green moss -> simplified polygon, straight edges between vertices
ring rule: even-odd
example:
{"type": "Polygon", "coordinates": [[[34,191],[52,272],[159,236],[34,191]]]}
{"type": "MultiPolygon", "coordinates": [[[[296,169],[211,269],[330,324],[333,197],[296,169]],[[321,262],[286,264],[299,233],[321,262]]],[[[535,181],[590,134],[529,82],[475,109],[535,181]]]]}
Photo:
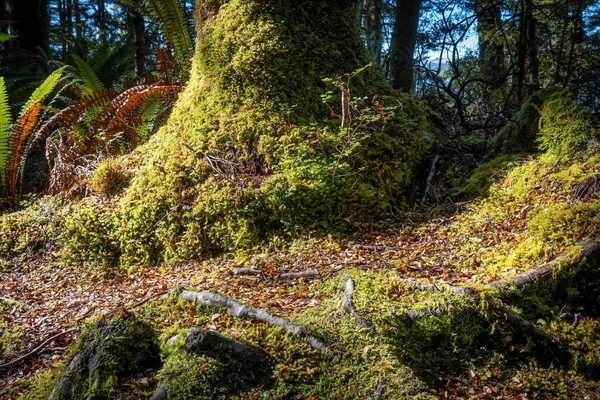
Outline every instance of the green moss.
{"type": "Polygon", "coordinates": [[[62,232],[62,220],[69,209],[59,199],[50,197],[45,197],[35,202],[26,209],[12,213],[6,214],[0,216],[0,261],[3,257],[7,258],[17,256],[25,257],[30,256],[36,251],[44,249],[50,250],[53,244],[59,240],[62,232]]]}
{"type": "Polygon", "coordinates": [[[109,397],[120,390],[120,384],[129,379],[136,374],[159,366],[159,350],[153,329],[143,322],[126,317],[117,316],[109,320],[105,316],[88,327],[80,336],[77,343],[73,346],[72,353],[86,362],[78,362],[78,369],[71,371],[73,382],[70,393],[60,393],[58,398],[78,398],[90,396],[94,398],[103,397],[109,397]]]}
{"type": "Polygon", "coordinates": [[[90,185],[94,190],[100,194],[106,195],[111,197],[119,193],[128,186],[131,177],[129,172],[125,170],[115,159],[108,159],[103,161],[102,161],[95,171],[90,181],[90,185]]]}
{"type": "Polygon", "coordinates": [[[482,163],[476,168],[466,182],[455,187],[452,192],[453,195],[462,199],[486,198],[489,194],[489,189],[492,184],[504,177],[509,169],[525,159],[525,154],[509,154],[494,158],[493,160],[482,163]]]}
{"type": "Polygon", "coordinates": [[[575,97],[567,89],[553,93],[544,101],[540,121],[540,128],[538,140],[541,149],[560,158],[573,160],[581,158],[587,150],[592,140],[598,138],[600,133],[597,122],[593,118],[589,110],[580,105],[575,97]]]}
{"type": "MultiPolygon", "coordinates": [[[[382,217],[392,206],[400,206],[414,170],[427,146],[429,126],[427,106],[407,95],[389,96],[393,92],[373,68],[365,68],[367,57],[359,37],[353,2],[345,0],[334,4],[311,0],[292,2],[235,1],[223,5],[215,19],[208,22],[199,33],[191,80],[178,102],[168,124],[127,159],[135,173],[127,189],[108,206],[92,199],[82,203],[67,222],[69,237],[64,244],[70,260],[93,261],[95,252],[107,264],[138,265],[193,258],[216,253],[246,251],[308,233],[344,232],[382,217]],[[351,109],[342,126],[341,116],[343,105],[351,109]],[[351,95],[342,99],[342,91],[351,95]]],[[[125,179],[108,179],[108,175],[119,172],[108,161],[95,172],[99,190],[108,194],[117,193],[125,179]]]]}

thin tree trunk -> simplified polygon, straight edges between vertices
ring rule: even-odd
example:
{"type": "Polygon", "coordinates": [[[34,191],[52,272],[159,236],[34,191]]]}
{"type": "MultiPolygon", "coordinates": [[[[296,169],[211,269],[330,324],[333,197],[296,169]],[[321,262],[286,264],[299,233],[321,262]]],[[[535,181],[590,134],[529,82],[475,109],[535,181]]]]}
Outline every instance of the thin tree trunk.
{"type": "Polygon", "coordinates": [[[533,0],[526,0],[526,7],[527,31],[528,74],[529,80],[529,90],[528,94],[530,95],[535,91],[539,89],[539,69],[538,50],[536,34],[537,28],[537,22],[533,13],[534,9],[533,0]]]}
{"type": "Polygon", "coordinates": [[[504,46],[501,40],[497,39],[497,34],[501,31],[502,27],[500,8],[500,4],[495,0],[483,0],[475,2],[475,10],[477,14],[479,55],[482,78],[498,86],[504,76],[504,46]]]}
{"type": "Polygon", "coordinates": [[[82,38],[82,25],[81,14],[79,4],[79,0],[73,0],[74,11],[75,17],[75,43],[78,44],[81,42],[82,38]]]}
{"type": "Polygon", "coordinates": [[[414,60],[414,52],[416,43],[419,19],[421,0],[398,0],[396,8],[394,28],[391,45],[390,76],[391,83],[393,88],[405,92],[412,92],[414,83],[414,72],[413,68],[414,60]]]}
{"type": "MultiPolygon", "coordinates": [[[[136,45],[135,60],[135,74],[138,76],[145,74],[146,70],[145,63],[146,65],[147,49],[145,33],[145,28],[144,17],[138,13],[135,9],[129,9],[129,20],[132,38],[136,45]]],[[[139,0],[134,1],[139,5],[139,0]]]]}
{"type": "Polygon", "coordinates": [[[376,66],[381,66],[381,54],[383,41],[381,21],[382,15],[382,0],[364,0],[364,25],[366,37],[367,48],[370,58],[376,66]]]}

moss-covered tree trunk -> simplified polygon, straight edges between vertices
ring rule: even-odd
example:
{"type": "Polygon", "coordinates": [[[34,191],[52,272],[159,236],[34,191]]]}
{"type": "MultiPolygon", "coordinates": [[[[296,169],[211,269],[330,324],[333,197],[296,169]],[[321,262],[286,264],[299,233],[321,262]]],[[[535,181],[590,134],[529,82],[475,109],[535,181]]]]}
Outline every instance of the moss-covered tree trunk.
{"type": "MultiPolygon", "coordinates": [[[[428,124],[424,107],[410,96],[395,94],[375,68],[365,68],[369,63],[366,48],[360,40],[356,0],[293,0],[196,1],[197,38],[189,84],[179,98],[168,123],[149,142],[128,158],[128,169],[136,171],[129,186],[122,194],[108,193],[119,205],[111,208],[86,203],[67,220],[66,246],[75,258],[97,262],[99,254],[110,265],[117,259],[126,264],[152,263],[254,247],[265,243],[286,241],[296,233],[343,231],[381,216],[393,206],[402,206],[402,195],[422,152],[428,124]]],[[[92,181],[105,182],[116,176],[129,176],[114,170],[114,163],[101,165],[92,181]]]]}

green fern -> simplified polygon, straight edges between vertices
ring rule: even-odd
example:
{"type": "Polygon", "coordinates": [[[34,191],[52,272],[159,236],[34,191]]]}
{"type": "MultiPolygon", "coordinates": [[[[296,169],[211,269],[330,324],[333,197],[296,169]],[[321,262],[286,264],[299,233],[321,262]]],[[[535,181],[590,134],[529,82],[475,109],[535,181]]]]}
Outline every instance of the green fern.
{"type": "Polygon", "coordinates": [[[20,115],[23,115],[27,109],[29,109],[35,102],[42,101],[53,91],[56,85],[60,79],[66,67],[65,66],[58,69],[48,76],[35,90],[21,110],[20,115]]]}
{"type": "Polygon", "coordinates": [[[83,83],[82,89],[86,94],[104,89],[104,86],[93,69],[89,64],[76,54],[72,54],[71,56],[75,63],[83,83]]]}
{"type": "Polygon", "coordinates": [[[9,154],[9,150],[8,143],[11,131],[11,124],[12,124],[10,112],[10,107],[8,101],[8,95],[6,89],[4,77],[0,77],[0,190],[6,186],[7,180],[7,166],[9,154]]]}
{"type": "Polygon", "coordinates": [[[193,46],[190,18],[186,14],[185,9],[180,0],[144,0],[144,4],[149,10],[150,14],[158,19],[159,26],[166,40],[172,47],[175,54],[176,63],[179,65],[182,72],[188,72],[191,61],[193,46]]]}
{"type": "Polygon", "coordinates": [[[22,181],[22,177],[27,155],[28,144],[43,112],[42,107],[42,102],[53,90],[60,79],[64,68],[60,68],[45,79],[32,94],[21,111],[16,122],[13,126],[4,78],[0,78],[0,192],[12,196],[17,196],[18,181],[22,181]]]}

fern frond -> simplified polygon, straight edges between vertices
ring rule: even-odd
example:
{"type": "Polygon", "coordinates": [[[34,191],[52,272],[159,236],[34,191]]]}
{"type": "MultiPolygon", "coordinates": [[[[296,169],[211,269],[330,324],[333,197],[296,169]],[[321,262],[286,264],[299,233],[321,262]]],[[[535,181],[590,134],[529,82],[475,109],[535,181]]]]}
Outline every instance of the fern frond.
{"type": "Polygon", "coordinates": [[[76,54],[71,55],[76,65],[81,79],[82,79],[84,86],[84,91],[89,93],[99,91],[105,88],[104,86],[93,69],[89,64],[76,54]]]}
{"type": "Polygon", "coordinates": [[[53,90],[60,79],[63,72],[66,67],[61,67],[48,76],[37,88],[30,97],[26,104],[23,107],[20,114],[22,115],[35,103],[39,101],[43,101],[53,90]]]}
{"type": "Polygon", "coordinates": [[[8,141],[11,131],[11,121],[10,106],[8,100],[8,95],[6,89],[4,78],[0,76],[0,192],[7,187],[6,173],[7,169],[8,157],[9,152],[8,141]]]}
{"type": "Polygon", "coordinates": [[[128,120],[133,114],[137,110],[146,102],[152,98],[163,95],[173,95],[183,89],[179,86],[162,86],[140,85],[127,90],[115,98],[103,113],[100,119],[105,127],[106,131],[110,133],[121,132],[126,132],[129,140],[135,139],[131,135],[136,135],[135,127],[128,120]]]}
{"type": "Polygon", "coordinates": [[[7,176],[9,193],[13,195],[17,195],[17,184],[22,174],[26,158],[26,151],[29,139],[33,133],[38,123],[43,110],[43,101],[39,100],[31,105],[17,120],[13,128],[8,142],[9,152],[9,156],[7,166],[7,176]]]}
{"type": "Polygon", "coordinates": [[[17,36],[11,34],[1,33],[0,34],[0,43],[6,42],[17,37],[17,36]]]}
{"type": "Polygon", "coordinates": [[[191,60],[193,46],[191,24],[191,19],[187,16],[183,5],[180,0],[144,0],[144,2],[154,17],[158,18],[158,22],[162,32],[166,40],[173,48],[177,62],[183,71],[188,71],[191,60]]]}

